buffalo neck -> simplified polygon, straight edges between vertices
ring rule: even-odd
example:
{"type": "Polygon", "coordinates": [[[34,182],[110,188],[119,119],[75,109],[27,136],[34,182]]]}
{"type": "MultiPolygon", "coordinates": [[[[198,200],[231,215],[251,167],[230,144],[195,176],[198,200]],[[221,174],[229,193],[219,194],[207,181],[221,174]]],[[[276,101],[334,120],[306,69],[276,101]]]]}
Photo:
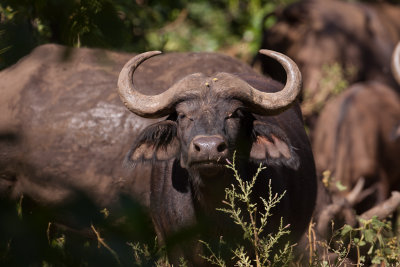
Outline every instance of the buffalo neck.
{"type": "MultiPolygon", "coordinates": [[[[226,189],[232,187],[232,185],[237,186],[237,182],[233,171],[227,167],[224,166],[217,172],[211,175],[196,173],[194,174],[189,172],[193,195],[194,205],[197,212],[206,215],[206,216],[218,214],[222,214],[222,212],[216,210],[219,208],[227,208],[223,203],[225,199],[226,193],[226,189]]],[[[236,167],[241,179],[251,179],[253,171],[253,166],[247,162],[247,164],[242,164],[237,161],[236,167]]]]}

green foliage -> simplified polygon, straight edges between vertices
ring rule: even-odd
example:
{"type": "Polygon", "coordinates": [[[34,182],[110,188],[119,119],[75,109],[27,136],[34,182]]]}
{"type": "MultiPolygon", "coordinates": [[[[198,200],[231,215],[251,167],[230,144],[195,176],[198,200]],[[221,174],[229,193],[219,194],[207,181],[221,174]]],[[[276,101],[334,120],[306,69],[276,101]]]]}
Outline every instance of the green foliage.
{"type": "MultiPolygon", "coordinates": [[[[139,242],[128,242],[127,245],[131,247],[133,253],[134,259],[133,266],[169,266],[166,254],[165,247],[158,247],[157,239],[155,239],[151,249],[148,244],[139,242]]],[[[184,266],[183,262],[181,266],[184,266]]]]}
{"type": "Polygon", "coordinates": [[[349,80],[352,80],[355,75],[357,71],[354,67],[349,67],[345,68],[336,62],[332,64],[327,64],[322,66],[321,77],[319,82],[318,91],[305,90],[304,100],[302,106],[303,115],[307,116],[313,113],[319,113],[322,109],[329,98],[339,95],[343,91],[349,86],[349,80]]]}
{"type": "Polygon", "coordinates": [[[369,220],[359,219],[360,226],[356,228],[346,225],[341,229],[340,234],[341,238],[349,238],[349,244],[357,250],[357,265],[363,264],[368,260],[370,260],[372,264],[384,264],[384,266],[399,266],[400,262],[400,248],[397,236],[394,235],[392,230],[391,223],[386,221],[381,221],[374,217],[369,220]],[[362,254],[362,250],[367,252],[366,254],[362,254]]]}
{"type": "MultiPolygon", "coordinates": [[[[250,248],[240,244],[233,245],[225,243],[221,237],[220,242],[220,247],[228,247],[232,254],[232,258],[235,262],[235,266],[253,266],[254,263],[257,266],[288,266],[292,259],[292,246],[288,243],[281,249],[276,250],[283,236],[290,233],[288,225],[284,226],[282,219],[277,233],[265,233],[268,220],[272,215],[271,211],[281,200],[285,193],[281,195],[271,193],[273,192],[270,183],[267,191],[268,199],[262,198],[263,208],[257,207],[257,204],[252,202],[251,195],[257,178],[262,170],[266,168],[260,165],[256,173],[250,181],[243,180],[240,176],[235,165],[235,155],[232,162],[225,166],[233,171],[237,184],[226,189],[226,194],[224,204],[228,207],[217,209],[229,216],[235,224],[239,225],[243,233],[243,240],[250,242],[250,248]],[[259,223],[256,218],[260,218],[259,223]]],[[[212,264],[223,267],[227,265],[227,259],[222,257],[220,253],[214,251],[206,242],[202,241],[210,255],[202,255],[202,257],[212,264]]]]}
{"type": "Polygon", "coordinates": [[[0,266],[119,266],[117,265],[128,266],[134,262],[131,252],[131,248],[126,242],[130,240],[144,243],[154,238],[154,233],[150,226],[150,220],[138,204],[129,199],[122,199],[121,210],[113,210],[113,214],[106,209],[98,210],[89,199],[78,197],[76,201],[60,208],[38,206],[27,197],[12,201],[8,201],[3,198],[0,202],[1,217],[0,224],[0,266]],[[64,226],[59,219],[58,215],[68,221],[68,226],[64,226]]]}
{"type": "Polygon", "coordinates": [[[341,266],[351,258],[354,262],[354,266],[369,266],[376,263],[380,266],[400,266],[400,244],[396,233],[392,230],[391,223],[385,220],[379,220],[375,217],[369,220],[359,219],[359,227],[353,227],[346,224],[335,232],[329,243],[323,241],[318,245],[325,251],[325,255],[331,254],[335,256],[333,260],[326,259],[324,255],[320,252],[321,255],[316,254],[313,260],[312,266],[341,266]]]}
{"type": "Polygon", "coordinates": [[[273,19],[268,19],[263,25],[265,15],[273,11],[277,6],[289,3],[294,0],[219,0],[215,1],[195,0],[191,1],[187,0],[162,1],[140,0],[132,1],[122,0],[2,0],[0,7],[0,69],[9,66],[36,46],[41,44],[50,42],[73,46],[97,47],[135,52],[142,52],[146,50],[181,51],[211,51],[224,50],[235,55],[249,58],[259,48],[263,27],[272,25],[273,19]]]}
{"type": "MultiPolygon", "coordinates": [[[[233,171],[237,183],[226,189],[226,195],[224,203],[228,208],[217,209],[230,217],[234,223],[240,226],[243,233],[242,238],[249,246],[241,244],[228,244],[221,235],[218,241],[218,249],[216,250],[207,242],[199,240],[205,250],[200,256],[213,265],[223,267],[230,266],[234,260],[235,266],[289,266],[293,258],[292,251],[293,247],[287,242],[282,248],[278,249],[278,243],[281,242],[283,236],[289,234],[288,225],[284,226],[282,220],[277,233],[266,233],[264,232],[268,222],[268,218],[272,215],[271,211],[281,200],[284,195],[273,194],[270,183],[267,190],[268,198],[262,200],[263,205],[262,212],[259,211],[257,205],[251,201],[251,195],[255,182],[261,171],[266,168],[260,165],[256,173],[250,181],[243,180],[238,174],[234,156],[233,163],[228,163],[227,167],[233,171]],[[228,255],[224,252],[227,250],[231,253],[228,255]],[[259,215],[260,221],[255,220],[259,215]]],[[[154,247],[150,250],[148,244],[137,242],[128,244],[132,249],[135,260],[135,266],[170,266],[166,257],[165,248],[159,248],[156,241],[154,247]]],[[[179,266],[187,266],[185,259],[181,259],[179,266]]]]}
{"type": "MultiPolygon", "coordinates": [[[[64,211],[72,209],[77,216],[75,223],[90,225],[89,232],[77,233],[52,222],[56,210],[32,206],[28,198],[21,198],[10,203],[0,202],[3,217],[0,221],[0,266],[28,266],[33,264],[45,266],[115,266],[119,264],[133,266],[172,266],[168,263],[165,247],[160,247],[152,231],[145,233],[150,221],[144,220],[145,216],[135,204],[128,200],[123,201],[122,210],[116,214],[104,209],[93,212],[93,206],[82,199],[64,211]]],[[[260,166],[252,179],[244,180],[239,177],[234,161],[226,166],[233,171],[236,180],[235,184],[227,188],[224,202],[225,208],[218,209],[241,228],[241,241],[228,243],[226,238],[220,237],[217,246],[211,246],[208,242],[200,241],[204,249],[202,255],[209,263],[218,266],[289,266],[295,265],[292,251],[294,246],[289,244],[280,245],[289,232],[288,227],[281,222],[278,229],[274,234],[264,232],[273,209],[284,196],[273,194],[270,185],[266,190],[268,197],[261,200],[262,208],[252,202],[250,197],[254,188],[255,181],[265,167],[260,166]]],[[[359,220],[359,226],[355,227],[345,225],[335,232],[330,241],[319,241],[314,247],[310,266],[327,267],[345,266],[350,259],[358,266],[367,266],[373,264],[384,266],[400,266],[400,245],[397,235],[387,220],[380,221],[375,217],[370,220],[359,220]]],[[[179,266],[187,266],[185,259],[181,259],[179,266]]]]}

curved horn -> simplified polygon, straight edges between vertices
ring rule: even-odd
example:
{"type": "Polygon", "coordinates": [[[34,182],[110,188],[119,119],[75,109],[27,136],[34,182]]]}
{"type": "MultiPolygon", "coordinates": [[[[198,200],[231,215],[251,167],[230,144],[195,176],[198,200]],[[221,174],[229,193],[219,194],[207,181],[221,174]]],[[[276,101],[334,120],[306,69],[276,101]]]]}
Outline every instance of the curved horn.
{"type": "Polygon", "coordinates": [[[392,73],[395,79],[400,86],[400,41],[396,46],[396,47],[392,55],[392,63],[391,65],[392,73]]]}
{"type": "Polygon", "coordinates": [[[301,73],[296,63],[291,59],[285,55],[271,50],[262,49],[259,52],[264,55],[268,56],[278,61],[282,65],[286,72],[287,76],[286,83],[283,89],[275,93],[263,93],[257,90],[257,94],[259,94],[260,102],[255,102],[264,108],[270,110],[276,110],[284,108],[288,106],[295,100],[297,96],[300,92],[302,83],[302,78],[301,73]]]}
{"type": "Polygon", "coordinates": [[[139,92],[135,87],[133,80],[133,75],[138,66],[146,60],[162,53],[159,51],[150,51],[138,55],[134,57],[126,63],[120,73],[118,81],[118,93],[125,106],[132,112],[142,117],[149,118],[160,118],[170,113],[177,101],[177,96],[182,97],[193,92],[195,89],[199,89],[199,86],[201,78],[201,74],[193,74],[181,80],[181,82],[172,86],[167,90],[160,94],[156,95],[145,95],[139,92]]]}
{"type": "Polygon", "coordinates": [[[154,96],[146,96],[138,92],[135,87],[133,81],[133,75],[138,66],[143,62],[148,59],[154,56],[161,54],[161,51],[150,51],[138,55],[134,57],[125,64],[119,75],[118,82],[118,92],[122,101],[127,108],[132,112],[140,116],[145,115],[149,109],[152,110],[154,109],[153,113],[156,112],[158,101],[150,101],[154,96]],[[156,105],[152,104],[156,102],[156,105]]]}
{"type": "MultiPolygon", "coordinates": [[[[200,90],[201,86],[201,82],[204,76],[200,74],[193,74],[184,78],[179,84],[176,84],[162,93],[157,95],[143,95],[136,90],[133,81],[133,74],[137,67],[145,60],[161,53],[158,51],[152,51],[137,55],[125,64],[119,76],[118,84],[119,94],[126,107],[132,112],[142,117],[153,118],[161,117],[168,114],[172,109],[177,100],[175,96],[183,97],[187,94],[193,93],[193,90],[200,90]],[[199,79],[192,79],[197,77],[199,79]]],[[[273,111],[279,111],[289,106],[296,98],[301,88],[301,74],[297,66],[289,57],[277,52],[263,49],[260,53],[271,57],[278,61],[283,67],[287,74],[287,79],[286,84],[282,90],[274,93],[268,93],[260,91],[247,84],[242,86],[224,87],[229,90],[228,94],[251,104],[253,112],[261,114],[267,114],[273,111]]]]}
{"type": "Polygon", "coordinates": [[[266,115],[272,112],[279,112],[289,107],[291,103],[295,100],[301,89],[302,78],[299,70],[295,62],[288,57],[280,53],[271,50],[261,49],[259,52],[276,60],[283,66],[287,74],[286,84],[282,90],[273,93],[263,92],[253,87],[245,81],[242,81],[243,83],[238,84],[238,81],[232,77],[233,75],[226,73],[221,73],[219,74],[225,78],[226,87],[221,90],[233,97],[248,103],[250,110],[255,113],[262,115],[266,115]],[[228,84],[230,80],[234,81],[233,84],[228,84]]]}

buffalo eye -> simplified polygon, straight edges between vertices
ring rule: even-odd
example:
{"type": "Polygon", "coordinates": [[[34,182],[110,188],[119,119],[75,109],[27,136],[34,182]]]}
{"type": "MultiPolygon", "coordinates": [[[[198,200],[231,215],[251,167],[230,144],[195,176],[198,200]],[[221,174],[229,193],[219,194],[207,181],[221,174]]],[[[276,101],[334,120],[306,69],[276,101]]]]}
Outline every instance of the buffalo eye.
{"type": "Polygon", "coordinates": [[[237,109],[233,112],[229,114],[228,115],[226,118],[227,119],[232,119],[241,118],[245,116],[244,113],[244,111],[240,108],[237,109]]]}
{"type": "Polygon", "coordinates": [[[178,116],[178,120],[182,120],[182,119],[186,118],[186,115],[182,113],[179,113],[178,116]]]}
{"type": "Polygon", "coordinates": [[[193,118],[190,117],[183,113],[178,113],[177,119],[179,123],[185,123],[191,121],[193,121],[193,118]]]}

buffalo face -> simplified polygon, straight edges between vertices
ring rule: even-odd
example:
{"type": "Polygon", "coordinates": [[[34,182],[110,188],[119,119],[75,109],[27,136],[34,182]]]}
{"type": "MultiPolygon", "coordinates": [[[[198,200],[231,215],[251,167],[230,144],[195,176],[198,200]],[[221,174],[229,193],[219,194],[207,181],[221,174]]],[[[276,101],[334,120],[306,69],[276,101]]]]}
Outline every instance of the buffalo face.
{"type": "Polygon", "coordinates": [[[254,114],[264,117],[282,112],[290,107],[300,90],[301,84],[301,75],[295,63],[289,58],[281,54],[267,50],[259,51],[277,60],[287,72],[286,84],[283,89],[277,92],[271,92],[257,89],[250,84],[262,84],[262,78],[243,76],[222,72],[209,77],[201,73],[194,73],[183,78],[162,93],[150,96],[141,94],[135,86],[133,79],[133,73],[141,63],[147,59],[160,53],[156,51],[143,53],[133,58],[125,65],[120,74],[118,83],[120,97],[130,111],[142,117],[157,118],[164,116],[169,116],[166,120],[150,126],[141,133],[128,157],[131,162],[154,161],[163,161],[175,158],[179,160],[181,167],[188,171],[192,179],[201,183],[208,177],[214,178],[225,170],[224,165],[227,159],[231,158],[236,150],[241,163],[250,161],[272,165],[285,165],[295,169],[299,165],[297,157],[288,139],[276,122],[271,124],[256,120],[254,114]]]}
{"type": "Polygon", "coordinates": [[[149,126],[143,131],[133,147],[129,155],[129,160],[133,162],[169,160],[175,158],[179,160],[181,167],[187,169],[191,177],[201,177],[205,179],[212,177],[225,170],[226,161],[232,158],[236,150],[238,158],[246,162],[250,161],[254,163],[265,163],[271,166],[286,166],[294,169],[298,169],[299,159],[285,133],[276,125],[258,121],[243,103],[238,100],[218,97],[213,92],[211,85],[208,94],[198,98],[193,98],[183,101],[176,105],[176,110],[165,120],[149,126]]]}
{"type": "Polygon", "coordinates": [[[234,100],[227,101],[223,99],[219,99],[213,100],[212,94],[204,99],[196,99],[179,103],[176,108],[178,125],[178,134],[181,146],[180,162],[182,167],[192,169],[196,169],[201,173],[205,175],[210,175],[219,170],[222,165],[226,163],[226,159],[232,156],[234,148],[238,146],[239,140],[246,140],[242,137],[249,136],[246,130],[251,122],[251,117],[241,109],[244,108],[240,101],[234,100]],[[245,116],[249,119],[245,121],[245,116]]]}

